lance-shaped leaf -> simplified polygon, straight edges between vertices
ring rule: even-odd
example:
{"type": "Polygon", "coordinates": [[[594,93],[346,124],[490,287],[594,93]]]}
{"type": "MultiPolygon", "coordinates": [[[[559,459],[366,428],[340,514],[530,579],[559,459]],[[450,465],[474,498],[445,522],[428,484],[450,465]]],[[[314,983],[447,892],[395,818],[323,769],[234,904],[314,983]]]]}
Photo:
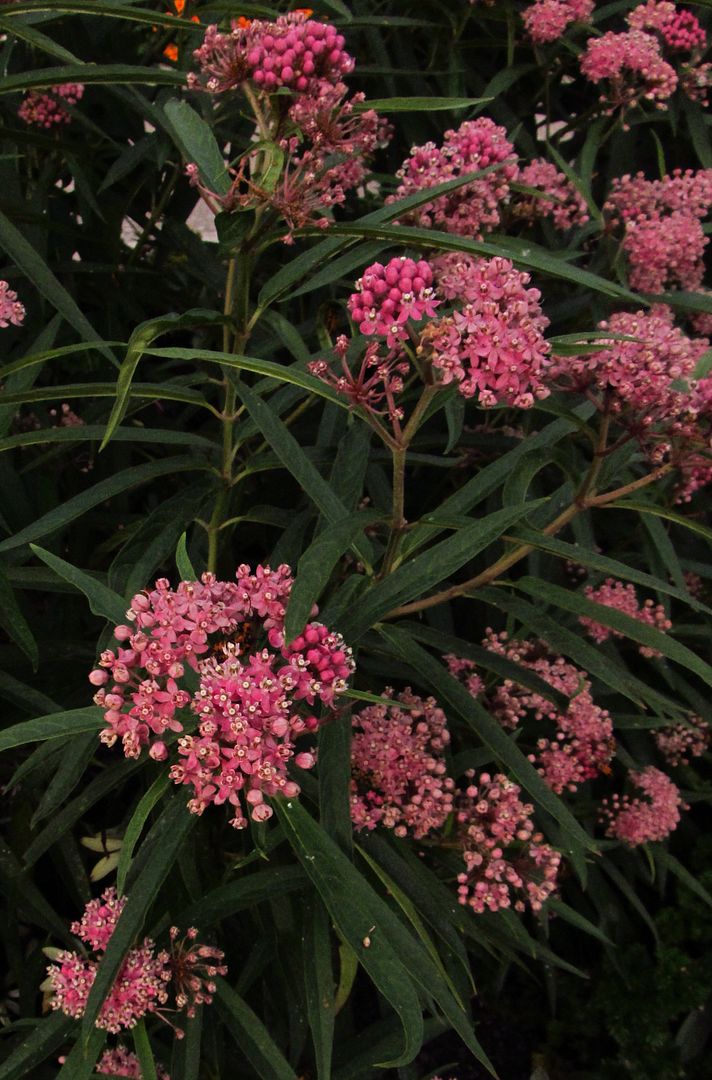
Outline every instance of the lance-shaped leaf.
{"type": "Polygon", "coordinates": [[[89,574],[39,546],[32,544],[30,546],[33,553],[62,578],[80,590],[88,598],[90,610],[95,614],[103,617],[116,624],[123,623],[126,615],[126,603],[119,595],[89,574]]]}

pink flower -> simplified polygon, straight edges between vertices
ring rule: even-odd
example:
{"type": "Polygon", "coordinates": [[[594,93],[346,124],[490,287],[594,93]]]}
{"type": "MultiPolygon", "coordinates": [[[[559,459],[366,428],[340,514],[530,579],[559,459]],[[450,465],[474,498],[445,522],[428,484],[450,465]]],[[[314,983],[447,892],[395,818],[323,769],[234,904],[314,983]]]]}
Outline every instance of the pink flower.
{"type": "Polygon", "coordinates": [[[333,25],[308,18],[307,12],[296,11],[278,17],[275,21],[238,19],[232,21],[230,34],[222,34],[215,25],[208,26],[203,43],[193,54],[201,69],[202,77],[189,75],[189,86],[217,94],[236,88],[249,79],[259,88],[271,93],[283,88],[302,94],[319,91],[324,84],[334,85],[354,68],[354,60],[344,49],[345,39],[333,25]]]}
{"type": "MultiPolygon", "coordinates": [[[[640,622],[664,633],[672,628],[672,624],[666,616],[664,607],[649,599],[645,600],[643,604],[639,604],[634,586],[609,578],[597,589],[587,585],[583,594],[590,600],[623,613],[640,622]]],[[[612,637],[623,639],[625,634],[602,624],[591,618],[582,616],[578,620],[595,642],[602,643],[612,637]]],[[[644,656],[650,658],[661,656],[659,651],[641,644],[638,651],[644,656]]]]}
{"type": "Polygon", "coordinates": [[[521,13],[526,29],[533,42],[538,44],[551,42],[557,40],[571,23],[589,23],[595,6],[593,0],[536,0],[521,13]]]}
{"type": "Polygon", "coordinates": [[[621,312],[598,324],[604,344],[606,331],[634,340],[611,340],[603,350],[580,356],[556,357],[550,374],[560,380],[565,388],[587,393],[602,410],[613,414],[641,443],[648,451],[659,456],[669,450],[669,437],[677,432],[681,418],[689,416],[694,403],[690,390],[684,388],[684,382],[691,380],[698,360],[707,348],[707,340],[689,338],[673,324],[673,316],[669,307],[657,306],[649,312],[621,312]]]}
{"type": "Polygon", "coordinates": [[[609,713],[595,704],[590,693],[591,685],[584,672],[560,657],[551,656],[544,642],[509,641],[507,635],[489,630],[483,644],[489,650],[502,655],[537,675],[553,688],[570,698],[568,707],[563,712],[544,696],[506,679],[490,690],[472,671],[469,663],[452,656],[444,657],[451,672],[465,682],[473,696],[480,698],[487,709],[506,729],[514,730],[528,717],[538,722],[545,721],[554,728],[552,737],[544,736],[537,738],[535,751],[528,756],[554,792],[574,791],[584,782],[606,770],[615,750],[612,722],[609,713]]]}
{"type": "Polygon", "coordinates": [[[555,228],[565,231],[576,225],[581,225],[588,221],[586,202],[571,181],[551,163],[543,159],[536,159],[521,170],[519,178],[521,184],[540,190],[551,198],[530,197],[519,193],[515,209],[516,216],[534,218],[547,216],[551,218],[555,228]]]}
{"type": "Polygon", "coordinates": [[[469,906],[475,913],[510,908],[523,912],[527,903],[534,912],[540,911],[544,903],[556,889],[561,854],[543,842],[543,836],[535,831],[531,818],[535,807],[520,800],[521,789],[504,775],[482,773],[475,783],[470,783],[457,805],[456,820],[466,871],[458,875],[458,899],[461,904],[469,906]]]}
{"type": "MultiPolygon", "coordinates": [[[[158,952],[153,941],[148,938],[128,951],[96,1020],[96,1027],[114,1033],[134,1027],[139,1020],[151,1013],[170,1023],[164,1008],[168,1001],[171,981],[175,983],[175,1008],[192,1017],[197,1004],[210,1003],[213,990],[212,977],[226,972],[221,951],[195,942],[198,932],[190,928],[184,941],[177,944],[178,930],[171,930],[171,950],[158,952]]],[[[47,970],[52,993],[52,1007],[76,1019],[84,1014],[90,991],[96,977],[101,954],[105,951],[127,898],[119,898],[112,886],[99,899],[88,902],[81,920],[72,924],[71,930],[90,946],[90,956],[67,950],[59,950],[47,970]]],[[[175,1029],[176,1038],[182,1037],[181,1029],[175,1029]]],[[[122,1065],[120,1047],[116,1061],[122,1065]]]]}
{"type": "MultiPolygon", "coordinates": [[[[140,1064],[137,1056],[120,1044],[113,1049],[105,1050],[96,1067],[96,1074],[101,1076],[124,1077],[130,1080],[143,1080],[143,1075],[140,1068],[140,1064]]],[[[156,1069],[158,1080],[170,1080],[169,1075],[160,1063],[156,1063],[156,1069]]]]}
{"type": "Polygon", "coordinates": [[[660,293],[667,288],[679,288],[695,291],[701,287],[704,274],[704,253],[708,242],[700,225],[712,205],[712,170],[678,170],[658,180],[648,182],[640,172],[634,177],[627,175],[614,181],[612,189],[604,208],[613,221],[624,226],[623,248],[628,258],[630,283],[637,290],[660,293]]]}
{"type": "Polygon", "coordinates": [[[684,765],[689,765],[691,759],[702,756],[708,749],[712,735],[709,724],[698,716],[690,716],[686,723],[679,723],[670,727],[660,729],[655,732],[655,739],[658,749],[669,764],[673,766],[684,765]]]}
{"type": "MultiPolygon", "coordinates": [[[[392,705],[369,705],[353,717],[354,732],[351,755],[351,814],[356,829],[374,829],[379,825],[392,829],[399,838],[410,834],[417,839],[442,826],[453,809],[454,781],[448,777],[443,752],[450,740],[446,717],[433,698],[421,699],[408,688],[396,696],[392,705]]],[[[387,688],[384,696],[393,697],[393,689],[387,688]]]]}
{"type": "Polygon", "coordinates": [[[17,300],[17,293],[10,288],[7,281],[0,280],[0,328],[5,328],[11,324],[15,326],[21,325],[25,316],[25,307],[17,300]]]}
{"type": "Polygon", "coordinates": [[[611,800],[603,800],[601,815],[608,823],[607,834],[632,847],[652,841],[661,841],[676,829],[680,819],[680,810],[686,808],[682,802],[680,791],[667,775],[654,767],[648,766],[641,771],[629,773],[632,783],[644,794],[643,798],[614,795],[611,800]]]}
{"type": "Polygon", "coordinates": [[[71,115],[66,105],[76,105],[82,97],[84,92],[84,85],[79,83],[67,83],[53,87],[50,92],[29,91],[26,95],[18,110],[18,117],[27,124],[49,129],[56,125],[67,124],[71,122],[71,115]]]}
{"type": "Polygon", "coordinates": [[[425,316],[433,316],[440,301],[434,297],[432,268],[426,260],[416,262],[403,256],[391,259],[385,267],[380,263],[371,264],[356,283],[356,292],[351,295],[348,302],[349,312],[363,334],[385,336],[388,347],[393,348],[398,342],[408,340],[407,324],[410,320],[417,322],[425,316]]]}
{"type": "Polygon", "coordinates": [[[606,83],[600,99],[606,106],[609,114],[619,108],[624,111],[643,101],[647,101],[659,108],[664,108],[667,100],[677,89],[678,77],[674,69],[662,57],[658,40],[653,34],[634,29],[621,33],[609,31],[600,37],[590,38],[580,62],[582,74],[593,83],[606,83]]]}
{"type": "Polygon", "coordinates": [[[148,744],[156,761],[168,758],[167,735],[184,732],[179,713],[190,705],[200,721],[198,735],[186,735],[178,740],[179,762],[171,766],[170,776],[177,783],[190,784],[195,792],[188,808],[199,814],[211,803],[230,802],[235,809],[234,826],[246,826],[240,800],[242,788],[253,819],[266,820],[273,812],[264,802],[264,794],[298,794],[298,786],[286,777],[287,764],[293,755],[293,737],[316,728],[317,719],[301,713],[298,702],[312,706],[317,699],[329,707],[345,689],[355,663],[341,636],[312,621],[290,645],[284,643],[283,625],[292,579],[289,567],[257,567],[254,573],[244,564],[237,569],[237,583],[218,581],[212,574],[204,574],[200,582],[181,582],[175,591],[164,578],[152,590],[135,596],[127,616],[137,629],[122,625],[115,628],[115,637],[130,647],[102,653],[99,668],[90,674],[90,682],[100,687],[93,700],[104,708],[107,727],[100,736],[110,746],[120,737],[127,757],[137,757],[148,744]],[[186,664],[198,672],[201,686],[193,695],[183,686],[186,664]],[[263,636],[264,645],[256,649],[253,634],[263,636]],[[114,685],[103,680],[109,673],[114,685]]]}
{"type": "Polygon", "coordinates": [[[458,130],[447,130],[441,148],[432,143],[414,148],[396,175],[402,180],[395,194],[385,201],[389,203],[472,172],[495,166],[490,173],[403,216],[402,222],[431,227],[470,237],[477,237],[497,226],[500,220],[499,206],[508,196],[510,182],[518,178],[516,154],[504,128],[497,125],[488,117],[462,123],[458,130]]]}
{"type": "Polygon", "coordinates": [[[530,276],[516,270],[508,259],[497,257],[489,260],[454,254],[441,257],[435,265],[438,291],[449,299],[465,300],[463,308],[435,320],[423,333],[419,350],[429,356],[443,383],[457,382],[459,391],[465,398],[477,395],[479,404],[486,408],[503,403],[526,409],[550,393],[543,380],[548,366],[549,347],[542,334],[549,322],[541,312],[539,291],[528,287],[530,276]]]}

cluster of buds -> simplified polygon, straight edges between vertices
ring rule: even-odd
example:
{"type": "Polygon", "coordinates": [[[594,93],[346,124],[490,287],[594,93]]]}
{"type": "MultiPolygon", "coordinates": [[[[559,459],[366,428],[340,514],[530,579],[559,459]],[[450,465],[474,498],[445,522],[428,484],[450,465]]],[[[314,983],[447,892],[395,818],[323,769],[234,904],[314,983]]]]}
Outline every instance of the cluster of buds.
{"type": "Polygon", "coordinates": [[[529,276],[515,269],[509,260],[499,257],[488,259],[452,254],[429,261],[398,258],[368,266],[348,302],[349,311],[363,336],[385,338],[384,346],[369,341],[357,372],[347,362],[351,342],[340,336],[334,351],[341,369],[333,373],[325,359],[310,363],[310,372],[373,415],[385,414],[393,423],[397,438],[404,409],[396,400],[410,369],[409,341],[413,343],[420,370],[426,381],[437,380],[442,386],[455,382],[462,397],[475,398],[484,409],[504,403],[527,409],[550,392],[544,380],[549,364],[549,347],[542,334],[548,323],[539,305],[540,293],[529,285],[529,276]]]}
{"type": "MultiPolygon", "coordinates": [[[[417,839],[442,826],[453,809],[454,781],[448,777],[443,753],[450,741],[446,717],[433,698],[421,699],[408,688],[397,695],[391,705],[369,705],[353,717],[354,733],[351,754],[351,813],[355,828],[372,830],[379,825],[392,829],[399,838],[410,834],[417,839]]],[[[387,689],[384,696],[393,697],[393,690],[387,689]]]]}
{"type": "Polygon", "coordinates": [[[291,244],[295,230],[313,224],[325,229],[330,223],[329,210],[345,201],[346,193],[364,183],[371,154],[390,140],[390,127],[372,110],[364,109],[364,94],[349,95],[342,78],[353,70],[354,60],[346,51],[344,37],[330,24],[312,19],[308,8],[277,17],[275,21],[239,19],[233,22],[229,33],[221,33],[216,26],[208,26],[203,43],[193,54],[201,72],[188,74],[188,86],[217,95],[242,88],[247,95],[255,114],[258,148],[249,148],[235,166],[227,166],[233,179],[227,194],[219,195],[204,186],[196,165],[188,165],[188,177],[214,212],[256,209],[266,206],[288,226],[282,239],[291,244]],[[283,156],[275,178],[275,153],[283,156]]]}
{"type": "MultiPolygon", "coordinates": [[[[105,1051],[96,1066],[95,1074],[99,1076],[120,1077],[129,1080],[144,1080],[138,1056],[120,1044],[113,1048],[105,1051]]],[[[170,1076],[160,1063],[155,1063],[157,1080],[170,1080],[170,1076]]],[[[64,1059],[60,1059],[61,1064],[64,1059]]]]}
{"type": "MultiPolygon", "coordinates": [[[[204,574],[200,582],[181,582],[175,590],[162,578],[153,589],[135,596],[127,616],[136,626],[117,626],[114,636],[128,647],[105,651],[89,679],[98,689],[94,701],[104,708],[107,725],[100,737],[110,747],[120,738],[127,757],[137,757],[147,745],[153,758],[162,762],[169,757],[168,735],[182,735],[177,744],[178,760],[169,773],[176,783],[193,785],[194,793],[189,808],[199,814],[211,803],[229,802],[235,809],[233,824],[240,829],[248,823],[240,807],[243,796],[255,820],[266,820],[271,814],[264,795],[298,793],[298,786],[287,778],[287,766],[294,754],[293,737],[317,729],[316,717],[302,715],[300,703],[313,706],[317,699],[329,708],[345,689],[355,664],[340,635],[313,621],[287,646],[282,629],[293,576],[285,564],[274,571],[260,565],[253,574],[247,565],[238,567],[236,582],[218,581],[213,574],[204,574]],[[198,734],[183,734],[187,707],[199,720],[198,734]],[[200,685],[192,694],[186,687],[186,668],[197,671],[200,685]]],[[[313,764],[312,754],[297,755],[301,768],[313,764]]]]}
{"type": "Polygon", "coordinates": [[[629,29],[621,33],[610,31],[597,38],[590,38],[581,60],[581,72],[592,82],[605,84],[601,99],[608,111],[625,110],[644,101],[662,109],[679,85],[690,98],[705,103],[710,82],[710,64],[700,63],[706,44],[706,35],[697,18],[689,11],[677,11],[677,5],[669,0],[648,0],[632,10],[626,18],[629,29]]]}
{"type": "Polygon", "coordinates": [[[528,35],[536,45],[555,41],[562,36],[568,26],[574,23],[589,23],[595,6],[593,0],[535,0],[523,11],[522,16],[528,35]]]}
{"type": "Polygon", "coordinates": [[[22,303],[18,300],[16,292],[10,288],[8,282],[4,280],[0,280],[0,328],[5,328],[11,325],[18,326],[22,324],[25,316],[25,309],[22,303]]]}
{"type": "Polygon", "coordinates": [[[66,83],[55,86],[49,92],[29,91],[18,109],[18,117],[29,125],[49,129],[57,125],[68,124],[71,120],[71,114],[67,106],[74,106],[80,101],[84,93],[84,85],[80,83],[66,83]]]}
{"type": "Polygon", "coordinates": [[[614,795],[610,800],[603,799],[601,817],[607,824],[607,834],[631,847],[654,841],[661,841],[676,829],[680,820],[680,811],[685,808],[678,788],[666,774],[651,765],[638,772],[631,772],[629,777],[634,786],[643,793],[643,797],[635,797],[614,795]]]}
{"type": "Polygon", "coordinates": [[[672,311],[664,306],[657,306],[647,312],[619,312],[599,324],[601,349],[589,354],[556,358],[550,373],[563,389],[585,394],[601,411],[614,417],[631,437],[635,437],[650,457],[658,461],[671,450],[671,445],[679,445],[687,454],[697,440],[700,416],[706,407],[693,380],[696,364],[709,346],[705,338],[689,338],[674,324],[672,311]]]}
{"type": "Polygon", "coordinates": [[[689,765],[692,758],[701,757],[708,749],[712,735],[709,724],[699,716],[692,715],[688,717],[686,722],[663,728],[655,732],[655,741],[659,751],[671,766],[689,765]]]}
{"type": "MultiPolygon", "coordinates": [[[[664,633],[672,629],[672,623],[667,617],[664,607],[647,598],[642,605],[638,602],[635,586],[609,578],[599,587],[587,586],[583,591],[587,599],[623,613],[646,625],[664,633]]],[[[600,644],[612,637],[622,639],[626,636],[620,631],[610,628],[591,618],[582,616],[578,620],[593,640],[600,644]]],[[[646,658],[660,657],[661,653],[653,648],[640,644],[639,653],[646,658]]]]}
{"type": "Polygon", "coordinates": [[[604,208],[612,223],[624,228],[622,246],[628,260],[630,284],[640,291],[658,293],[669,287],[695,291],[701,288],[704,276],[704,253],[708,242],[701,223],[712,207],[712,169],[678,171],[651,182],[641,173],[616,179],[604,208]]]}
{"type": "Polygon", "coordinates": [[[554,792],[574,791],[584,782],[608,771],[615,749],[612,722],[609,713],[594,702],[590,694],[591,685],[585,673],[561,657],[552,656],[545,643],[510,640],[506,634],[489,630],[483,644],[488,650],[499,654],[535,674],[555,690],[569,698],[568,707],[562,710],[541,694],[526,688],[510,679],[504,679],[490,690],[479,676],[472,662],[451,656],[444,657],[449,669],[507,730],[514,730],[529,717],[538,723],[545,721],[554,728],[553,735],[538,737],[529,758],[554,792]]]}
{"type": "MultiPolygon", "coordinates": [[[[458,875],[458,898],[460,903],[468,906],[476,913],[491,912],[512,907],[518,911],[524,911],[527,904],[536,913],[556,890],[561,854],[544,842],[543,836],[534,830],[532,805],[521,801],[521,789],[504,775],[482,773],[475,782],[471,782],[458,802],[456,813],[458,836],[462,844],[466,871],[458,875]]],[[[469,773],[470,780],[474,781],[474,773],[469,773]]]]}

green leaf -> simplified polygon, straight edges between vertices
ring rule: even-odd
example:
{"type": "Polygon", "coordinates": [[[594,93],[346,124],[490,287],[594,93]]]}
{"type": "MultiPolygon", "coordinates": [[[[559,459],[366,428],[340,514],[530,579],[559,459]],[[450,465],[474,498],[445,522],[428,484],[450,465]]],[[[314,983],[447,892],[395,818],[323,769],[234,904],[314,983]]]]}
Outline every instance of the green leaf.
{"type": "Polygon", "coordinates": [[[58,1010],[46,1018],[39,1021],[33,1029],[10,1054],[0,1066],[0,1080],[25,1080],[33,1074],[33,1070],[49,1057],[55,1054],[67,1039],[75,1023],[58,1010]]]}
{"type": "Polygon", "coordinates": [[[551,897],[547,902],[547,909],[552,911],[564,921],[609,946],[613,945],[609,938],[596,926],[574,909],[556,897],[551,897]]]}
{"type": "Polygon", "coordinates": [[[402,1052],[395,1062],[377,1063],[384,1069],[407,1063],[418,1053],[422,1040],[422,1015],[417,993],[400,957],[384,931],[383,913],[389,911],[336,845],[294,799],[284,803],[276,798],[275,803],[280,820],[295,851],[307,874],[311,878],[339,933],[356,953],[362,965],[379,991],[386,999],[400,1018],[404,1040],[402,1052]]]}
{"type": "Polygon", "coordinates": [[[698,675],[708,685],[712,685],[712,667],[685,646],[670,636],[614,608],[592,601],[581,594],[531,577],[524,577],[516,581],[515,586],[529,595],[576,615],[592,619],[649,648],[654,649],[698,675]]]}
{"type": "MultiPolygon", "coordinates": [[[[355,223],[337,224],[330,227],[330,236],[389,241],[402,247],[409,247],[462,252],[486,257],[501,256],[510,259],[516,266],[546,274],[601,294],[634,303],[640,303],[640,296],[621,286],[589,271],[576,267],[552,254],[538,244],[518,241],[510,237],[506,243],[500,241],[476,241],[436,230],[403,226],[372,225],[355,223]]],[[[314,235],[310,229],[303,232],[314,235]]]]}
{"type": "Polygon", "coordinates": [[[335,1020],[335,990],[332,965],[330,924],[326,911],[321,903],[315,900],[305,906],[302,936],[302,965],[304,977],[308,1020],[313,1042],[318,1080],[330,1080],[335,1020]]]}
{"type": "Polygon", "coordinates": [[[398,626],[416,640],[430,645],[442,654],[451,653],[457,656],[473,660],[482,669],[495,673],[502,679],[508,679],[542,696],[564,710],[568,708],[569,698],[551,686],[533,672],[503,656],[481,646],[473,645],[463,639],[438,631],[419,622],[406,620],[398,622],[398,626]]]}
{"type": "Polygon", "coordinates": [[[55,843],[62,841],[75,825],[93,806],[126,780],[134,772],[143,764],[135,760],[125,759],[116,762],[107,768],[81,789],[80,793],[59,812],[55,814],[44,828],[32,841],[26,849],[24,857],[26,866],[33,866],[55,843]]]}
{"type": "Polygon", "coordinates": [[[19,606],[13,589],[8,579],[7,572],[4,565],[0,563],[0,625],[10,638],[29,659],[35,672],[37,670],[39,659],[37,643],[30,627],[19,606]]]}
{"type": "Polygon", "coordinates": [[[35,741],[42,741],[94,730],[98,732],[103,723],[103,711],[97,707],[93,706],[50,714],[17,724],[0,731],[0,752],[35,741]]]}
{"type": "Polygon", "coordinates": [[[32,817],[31,824],[33,828],[57,809],[72,792],[83,775],[97,748],[96,732],[90,731],[71,738],[59,761],[58,767],[52,776],[32,817]]]}
{"type": "MultiPolygon", "coordinates": [[[[70,295],[49,268],[46,263],[28,241],[2,212],[0,212],[0,249],[5,251],[11,262],[21,270],[37,289],[86,342],[96,342],[99,336],[70,295]]],[[[110,362],[115,362],[112,352],[104,344],[98,344],[97,348],[110,362]]],[[[14,80],[5,76],[0,81],[0,92],[6,91],[8,83],[14,80]]],[[[58,82],[67,81],[59,78],[58,82]]]]}
{"type": "Polygon", "coordinates": [[[220,1011],[226,1019],[228,1031],[238,1044],[240,1051],[250,1063],[262,1080],[298,1080],[297,1076],[259,1018],[241,997],[221,978],[216,978],[217,989],[216,1000],[220,1011]]]}
{"type": "MultiPolygon", "coordinates": [[[[332,258],[351,245],[351,241],[331,235],[326,239],[293,259],[274,274],[261,290],[258,299],[259,308],[265,308],[299,281],[321,269],[332,258]]],[[[394,201],[358,219],[355,224],[372,225],[392,220],[439,197],[450,193],[484,176],[500,166],[494,165],[456,178],[430,188],[394,201]]],[[[371,251],[371,244],[364,249],[371,251]]],[[[367,265],[365,260],[361,265],[367,265]]],[[[369,259],[370,255],[363,258],[369,259]]]]}
{"type": "Polygon", "coordinates": [[[442,705],[450,704],[457,713],[476,733],[482,742],[507,768],[512,775],[529,793],[535,802],[557,821],[575,849],[597,850],[597,845],[576,820],[560,798],[553,793],[527,758],[501,726],[458,680],[451,676],[443,666],[398,627],[384,626],[380,632],[385,641],[391,645],[396,654],[414,668],[430,685],[442,705]]]}
{"type": "Polygon", "coordinates": [[[303,630],[311,616],[312,608],[326,586],[337,562],[351,547],[367,526],[381,517],[377,511],[356,512],[332,525],[313,542],[299,559],[294,584],[290,595],[285,622],[285,635],[288,644],[303,630]]]}
{"type": "Polygon", "coordinates": [[[62,1067],[56,1075],[57,1080],[90,1080],[94,1075],[94,1067],[107,1041],[107,1033],[103,1030],[93,1029],[86,1040],[78,1039],[67,1056],[62,1067]]]}
{"type": "Polygon", "coordinates": [[[195,824],[196,818],[186,810],[183,797],[176,793],[155,823],[142,848],[150,848],[151,859],[145,861],[131,884],[126,905],[120,916],[106,950],[101,959],[94,983],[89,994],[82,1022],[82,1030],[85,1038],[89,1035],[106,996],[114,982],[124,957],[143,927],[147,913],[159,889],[173,868],[181,847],[195,824]]]}
{"type": "Polygon", "coordinates": [[[688,889],[703,900],[708,906],[712,908],[712,896],[688,870],[664,847],[658,844],[651,844],[650,847],[657,864],[671,873],[688,889]]]}
{"type": "Polygon", "coordinates": [[[116,593],[95,578],[48,551],[34,544],[29,544],[32,552],[63,579],[73,585],[87,597],[90,609],[93,613],[118,625],[124,622],[126,617],[126,602],[116,593]]]}
{"type": "Polygon", "coordinates": [[[516,506],[497,511],[465,527],[402,565],[386,578],[375,585],[361,598],[357,608],[346,620],[343,631],[352,643],[380,619],[399,606],[421,597],[471,560],[481,551],[500,537],[510,526],[530,512],[533,506],[542,504],[540,500],[523,506],[516,506]]]}
{"type": "Polygon", "coordinates": [[[0,551],[12,550],[57,531],[94,507],[99,505],[116,495],[139,485],[163,476],[173,475],[178,472],[202,470],[207,467],[198,460],[188,456],[162,459],[121,470],[56,507],[16,534],[0,543],[0,551]]]}
{"type": "Polygon", "coordinates": [[[69,944],[73,943],[67,924],[54,910],[20,864],[12,851],[0,837],[0,886],[10,905],[20,907],[23,912],[30,913],[33,921],[69,944]]]}
{"type": "MultiPolygon", "coordinates": [[[[19,75],[4,76],[0,84],[0,94],[37,89],[48,89],[66,82],[80,82],[86,85],[118,85],[125,84],[185,86],[185,77],[183,73],[166,68],[146,65],[98,64],[93,63],[36,69],[19,75]]],[[[181,29],[186,29],[188,24],[184,21],[181,29]]],[[[156,16],[150,15],[151,20],[156,21],[156,16]]]]}
{"type": "MultiPolygon", "coordinates": [[[[126,355],[121,365],[117,379],[116,400],[108,421],[100,449],[104,449],[109,442],[125,415],[129,400],[132,381],[141,358],[148,347],[155,339],[166,333],[190,328],[225,323],[226,317],[218,312],[199,309],[194,309],[180,315],[172,314],[142,323],[132,332],[128,345],[126,355]]],[[[204,124],[187,104],[180,102],[170,102],[169,104],[184,106],[200,124],[204,124]]]]}
{"type": "Polygon", "coordinates": [[[135,848],[150,814],[170,786],[169,776],[165,772],[160,774],[141,798],[126,828],[122,841],[117,868],[116,888],[119,895],[123,895],[127,875],[129,871],[135,848]]]}
{"type": "Polygon", "coordinates": [[[82,64],[81,60],[68,50],[40,31],[15,17],[1,17],[0,22],[0,28],[5,34],[9,33],[18,39],[55,58],[70,64],[82,64]]]}
{"type": "Polygon", "coordinates": [[[469,1018],[456,1001],[428,952],[381,899],[333,841],[296,800],[274,799],[275,807],[295,852],[322,899],[339,934],[355,952],[362,966],[399,1017],[403,1031],[404,1045],[397,1062],[379,1063],[381,1069],[407,1063],[417,1053],[423,1037],[423,1023],[416,985],[428,999],[433,999],[476,1058],[492,1071],[487,1058],[475,1037],[469,1018]]]}
{"type": "Polygon", "coordinates": [[[669,714],[676,715],[683,711],[682,706],[661,694],[603,654],[601,650],[563,626],[559,620],[550,616],[540,608],[499,588],[484,588],[477,591],[477,599],[512,615],[556,651],[568,657],[585,671],[615,691],[624,695],[640,707],[647,703],[669,714]]]}
{"type": "MultiPolygon", "coordinates": [[[[262,434],[279,458],[283,465],[333,526],[350,516],[347,509],[305,454],[302,448],[286,426],[267,404],[243,383],[238,383],[236,390],[262,434]]],[[[368,563],[368,547],[364,540],[355,545],[358,556],[368,563]]]]}
{"type": "Polygon", "coordinates": [[[173,130],[175,139],[187,163],[195,163],[198,167],[201,179],[206,188],[220,196],[225,196],[230,192],[231,181],[223,154],[219,147],[211,128],[187,102],[181,100],[173,99],[163,107],[173,130]]]}
{"type": "Polygon", "coordinates": [[[156,1065],[153,1055],[149,1038],[146,1029],[145,1022],[142,1018],[134,1027],[132,1033],[133,1040],[140,1067],[141,1080],[158,1080],[156,1065]]]}
{"type": "Polygon", "coordinates": [[[712,529],[694,519],[672,510],[646,502],[627,499],[622,499],[610,504],[605,504],[603,508],[607,510],[629,510],[645,514],[651,514],[668,520],[702,536],[712,543],[712,529]]]}
{"type": "Polygon", "coordinates": [[[361,112],[372,109],[382,113],[405,112],[453,111],[470,108],[476,105],[485,103],[492,99],[484,98],[434,97],[400,97],[369,99],[357,105],[354,111],[361,112]]]}
{"type": "Polygon", "coordinates": [[[184,531],[179,540],[177,545],[175,558],[177,569],[182,581],[198,581],[198,576],[190,560],[187,550],[187,535],[184,531]]]}
{"type": "MultiPolygon", "coordinates": [[[[69,427],[41,428],[0,439],[0,453],[20,447],[48,444],[73,444],[86,441],[102,441],[106,431],[106,424],[83,424],[69,427]]],[[[189,431],[155,428],[138,427],[117,428],[112,434],[112,441],[143,444],[176,445],[188,445],[200,450],[214,451],[217,446],[212,440],[189,431]]]]}
{"type": "Polygon", "coordinates": [[[188,22],[184,19],[165,13],[151,11],[127,4],[113,3],[113,0],[103,3],[91,0],[40,0],[18,0],[10,10],[13,16],[46,12],[54,17],[66,14],[86,14],[161,25],[185,32],[201,32],[203,27],[188,22]]]}
{"type": "Polygon", "coordinates": [[[243,874],[237,879],[220,886],[207,894],[180,914],[180,922],[189,924],[197,920],[206,925],[212,925],[241,911],[259,906],[277,895],[286,895],[292,892],[304,890],[307,882],[304,872],[297,865],[273,866],[248,874],[243,874]]]}
{"type": "Polygon", "coordinates": [[[351,775],[351,715],[348,711],[345,715],[339,713],[333,714],[329,721],[321,725],[318,734],[318,769],[320,824],[350,859],[353,845],[353,827],[351,819],[350,787],[351,775]]]}
{"type": "Polygon", "coordinates": [[[619,561],[589,550],[578,544],[571,544],[522,527],[515,530],[515,537],[540,550],[548,552],[558,557],[606,574],[615,576],[676,598],[698,610],[705,610],[706,606],[693,598],[689,594],[661,579],[642,571],[637,570],[619,561]]]}

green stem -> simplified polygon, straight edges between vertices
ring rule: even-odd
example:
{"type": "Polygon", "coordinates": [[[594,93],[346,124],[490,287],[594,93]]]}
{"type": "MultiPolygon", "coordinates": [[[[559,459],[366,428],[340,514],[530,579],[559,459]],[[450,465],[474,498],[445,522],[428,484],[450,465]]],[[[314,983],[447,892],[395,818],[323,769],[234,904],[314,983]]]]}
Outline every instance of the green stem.
{"type": "MultiPolygon", "coordinates": [[[[605,506],[652,483],[666,475],[673,467],[672,463],[667,463],[640,478],[612,491],[597,496],[595,486],[605,455],[610,421],[609,416],[604,414],[599,432],[598,444],[590,467],[572,503],[547,526],[542,531],[544,535],[554,536],[580,513],[590,507],[605,506]]],[[[397,607],[385,615],[383,619],[391,619],[419,612],[460,596],[469,595],[478,589],[490,584],[533,551],[536,546],[529,544],[520,544],[476,576],[461,584],[452,586],[421,600],[397,607]]]]}

